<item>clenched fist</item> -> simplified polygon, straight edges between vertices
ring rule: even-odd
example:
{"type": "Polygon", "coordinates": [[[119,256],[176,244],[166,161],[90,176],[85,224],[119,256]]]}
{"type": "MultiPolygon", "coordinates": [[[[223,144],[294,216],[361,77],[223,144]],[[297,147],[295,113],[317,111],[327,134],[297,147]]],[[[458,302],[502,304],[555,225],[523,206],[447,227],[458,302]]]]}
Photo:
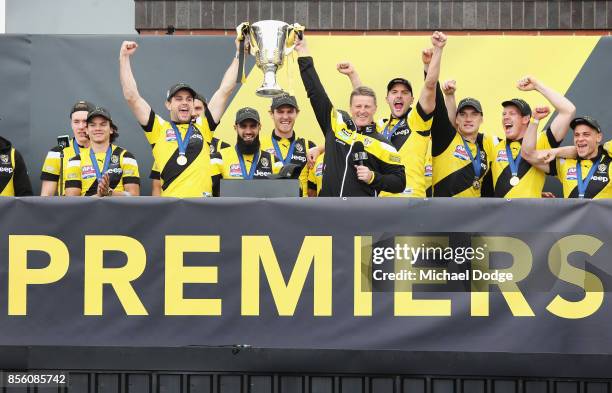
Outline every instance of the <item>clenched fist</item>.
{"type": "Polygon", "coordinates": [[[430,64],[433,54],[433,48],[427,48],[422,51],[422,61],[424,65],[426,65],[430,64]]]}
{"type": "Polygon", "coordinates": [[[337,64],[337,69],[341,74],[348,75],[353,74],[355,70],[354,69],[353,65],[349,62],[341,62],[337,64]]]}
{"type": "Polygon", "coordinates": [[[124,41],[121,46],[120,55],[125,56],[130,56],[135,52],[138,47],[137,43],[133,41],[124,41]]]}
{"type": "Polygon", "coordinates": [[[550,114],[550,108],[546,106],[542,106],[540,107],[536,107],[533,112],[532,116],[537,120],[540,120],[546,117],[550,114]]]}
{"type": "Polygon", "coordinates": [[[441,87],[444,94],[447,95],[452,95],[455,93],[456,89],[456,81],[454,80],[448,80],[443,83],[441,87]]]}
{"type": "Polygon", "coordinates": [[[444,33],[437,31],[435,31],[431,37],[431,41],[434,47],[441,48],[445,46],[447,39],[446,35],[444,33]]]}
{"type": "Polygon", "coordinates": [[[528,91],[535,90],[537,87],[537,81],[534,77],[530,76],[525,76],[524,78],[520,79],[517,83],[517,88],[522,91],[528,91]]]}

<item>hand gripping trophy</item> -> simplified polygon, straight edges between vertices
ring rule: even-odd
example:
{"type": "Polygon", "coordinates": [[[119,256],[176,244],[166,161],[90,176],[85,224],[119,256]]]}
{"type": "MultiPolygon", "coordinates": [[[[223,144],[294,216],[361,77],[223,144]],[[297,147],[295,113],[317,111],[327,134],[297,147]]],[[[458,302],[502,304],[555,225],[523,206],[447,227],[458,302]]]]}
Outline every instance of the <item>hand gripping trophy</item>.
{"type": "Polygon", "coordinates": [[[275,97],[286,93],[278,84],[276,78],[276,72],[283,66],[285,58],[294,49],[296,33],[300,37],[305,28],[297,23],[290,25],[282,21],[268,20],[257,22],[251,25],[245,22],[238,26],[236,30],[241,42],[240,66],[244,75],[244,41],[247,40],[251,55],[255,57],[257,66],[264,72],[264,80],[262,86],[255,91],[257,95],[263,97],[275,97]]]}

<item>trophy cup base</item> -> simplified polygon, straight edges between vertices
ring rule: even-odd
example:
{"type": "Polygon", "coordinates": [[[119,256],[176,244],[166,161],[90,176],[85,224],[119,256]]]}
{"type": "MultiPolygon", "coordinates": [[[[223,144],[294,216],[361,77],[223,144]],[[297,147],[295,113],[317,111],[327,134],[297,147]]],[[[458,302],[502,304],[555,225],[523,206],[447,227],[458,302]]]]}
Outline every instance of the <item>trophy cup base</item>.
{"type": "Polygon", "coordinates": [[[275,87],[260,87],[260,88],[256,90],[256,95],[262,97],[271,98],[285,94],[287,94],[281,88],[275,87]]]}

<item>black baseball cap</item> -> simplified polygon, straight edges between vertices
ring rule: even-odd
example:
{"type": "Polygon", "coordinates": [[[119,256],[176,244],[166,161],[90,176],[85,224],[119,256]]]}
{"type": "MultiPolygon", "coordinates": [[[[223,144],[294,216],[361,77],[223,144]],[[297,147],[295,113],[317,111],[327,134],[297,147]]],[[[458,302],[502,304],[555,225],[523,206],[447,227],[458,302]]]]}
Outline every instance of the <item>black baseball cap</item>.
{"type": "Polygon", "coordinates": [[[176,84],[172,86],[171,86],[167,92],[167,98],[166,96],[167,101],[170,101],[173,96],[179,91],[181,90],[185,90],[189,91],[193,98],[197,98],[197,92],[186,83],[182,82],[180,82],[176,84]]]}
{"type": "Polygon", "coordinates": [[[258,123],[260,123],[260,119],[259,114],[254,108],[246,107],[239,109],[236,114],[235,124],[238,124],[244,121],[249,119],[254,120],[258,123]]]}
{"type": "Polygon", "coordinates": [[[69,117],[70,117],[76,112],[81,111],[85,111],[89,113],[95,109],[95,105],[89,102],[84,100],[80,100],[73,105],[70,112],[69,117]]]}
{"type": "Polygon", "coordinates": [[[520,113],[524,116],[531,116],[532,112],[530,107],[528,103],[522,99],[518,98],[513,98],[513,99],[502,102],[502,107],[512,106],[510,105],[515,106],[519,109],[520,113]]]}
{"type": "Polygon", "coordinates": [[[469,97],[462,99],[459,103],[457,107],[457,112],[459,112],[463,109],[467,107],[471,107],[475,109],[478,113],[483,114],[483,112],[481,104],[477,99],[469,97]]]}
{"type": "Polygon", "coordinates": [[[387,94],[395,84],[401,84],[407,87],[410,91],[412,94],[413,90],[411,84],[408,80],[404,78],[399,77],[391,80],[387,85],[387,94]]]}
{"type": "Polygon", "coordinates": [[[293,96],[284,94],[273,98],[272,100],[271,109],[273,111],[278,108],[284,105],[288,105],[293,107],[297,109],[299,109],[296,98],[293,96]]]}
{"type": "Polygon", "coordinates": [[[589,126],[594,129],[599,133],[602,133],[601,128],[598,122],[594,119],[589,116],[584,116],[580,117],[577,117],[572,120],[570,124],[571,129],[575,129],[577,125],[584,124],[589,126]]]}
{"type": "Polygon", "coordinates": [[[198,94],[197,93],[194,97],[194,99],[198,99],[199,100],[205,104],[207,104],[206,100],[202,95],[198,94]]]}
{"type": "Polygon", "coordinates": [[[106,118],[110,123],[112,128],[116,130],[117,128],[113,121],[110,113],[106,108],[100,107],[96,107],[91,111],[89,112],[87,118],[87,122],[89,123],[93,117],[100,116],[106,118]]]}

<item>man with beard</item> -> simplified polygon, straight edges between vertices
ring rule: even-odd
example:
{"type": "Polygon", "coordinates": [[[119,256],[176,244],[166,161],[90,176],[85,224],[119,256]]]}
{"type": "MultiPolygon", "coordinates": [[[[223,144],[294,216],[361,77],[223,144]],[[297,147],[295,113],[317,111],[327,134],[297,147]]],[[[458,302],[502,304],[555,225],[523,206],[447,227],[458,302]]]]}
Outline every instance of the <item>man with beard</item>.
{"type": "Polygon", "coordinates": [[[373,90],[364,86],[354,89],[349,99],[351,115],[345,112],[336,110],[328,97],[315,69],[312,57],[309,56],[305,41],[297,38],[295,49],[299,55],[298,62],[303,82],[318,122],[325,137],[324,175],[320,196],[376,196],[381,192],[399,193],[405,190],[406,180],[401,158],[394,147],[382,136],[377,132],[373,117],[376,111],[376,97],[373,90]],[[353,153],[357,153],[357,158],[362,158],[356,161],[353,153]]]}
{"type": "MultiPolygon", "coordinates": [[[[426,197],[426,167],[431,124],[431,120],[425,121],[410,106],[414,100],[412,87],[409,81],[401,77],[397,77],[388,82],[386,101],[391,112],[389,118],[382,118],[377,121],[377,131],[392,143],[400,155],[405,169],[406,187],[402,193],[394,194],[383,192],[380,196],[398,196],[422,198],[426,197]]],[[[362,85],[360,77],[352,64],[348,62],[341,62],[336,66],[339,72],[349,77],[353,88],[357,87],[362,85]]],[[[426,58],[424,55],[423,60],[427,68],[426,58]]]]}
{"type": "Polygon", "coordinates": [[[41,189],[41,196],[54,196],[59,194],[61,188],[61,196],[65,194],[66,173],[68,161],[80,153],[80,148],[87,148],[89,145],[89,140],[87,136],[87,116],[89,112],[95,109],[94,105],[86,101],[81,100],[74,104],[70,112],[71,127],[73,135],[69,145],[63,148],[56,146],[49,151],[44,162],[40,178],[42,182],[41,189]],[[60,180],[60,174],[62,174],[62,182],[61,187],[58,187],[60,180]],[[63,153],[63,166],[61,157],[63,153]]]}
{"type": "Polygon", "coordinates": [[[259,113],[253,108],[245,107],[237,111],[234,127],[237,133],[237,141],[235,146],[226,147],[211,155],[211,161],[214,166],[213,171],[213,196],[219,196],[219,187],[220,179],[243,179],[247,180],[258,179],[268,179],[269,175],[278,173],[283,163],[274,161],[274,155],[262,150],[259,138],[259,134],[261,127],[259,113]]]}
{"type": "MultiPolygon", "coordinates": [[[[130,58],[135,52],[138,46],[135,42],[123,41],[120,52],[120,79],[124,97],[137,120],[141,125],[152,148],[154,160],[160,172],[162,188],[161,196],[190,197],[212,196],[212,168],[210,162],[210,145],[212,134],[227,106],[229,98],[235,86],[238,69],[238,56],[236,55],[225,74],[219,88],[205,108],[205,114],[201,127],[192,123],[193,101],[197,94],[194,89],[185,83],[177,83],[168,90],[166,97],[166,107],[170,113],[170,121],[166,121],[154,112],[151,107],[140,95],[131,69],[130,58]]],[[[239,41],[236,39],[236,48],[238,53],[239,41]]]]}
{"type": "Polygon", "coordinates": [[[299,108],[295,97],[288,95],[284,95],[273,98],[269,113],[274,123],[274,129],[270,137],[266,137],[262,140],[261,149],[266,151],[272,155],[283,165],[292,164],[297,166],[294,172],[294,177],[299,178],[300,184],[300,196],[307,196],[308,180],[309,173],[312,169],[307,164],[307,155],[309,150],[316,146],[315,143],[302,137],[298,137],[295,132],[294,127],[297,118],[299,114],[299,108]]]}
{"type": "Polygon", "coordinates": [[[565,198],[577,198],[596,199],[612,197],[612,189],[610,167],[612,160],[609,154],[601,145],[602,133],[599,123],[594,119],[588,116],[577,117],[571,121],[570,126],[574,132],[574,144],[575,150],[570,152],[577,154],[577,158],[559,158],[560,155],[569,156],[568,151],[562,152],[562,148],[554,149],[543,155],[538,154],[537,145],[537,129],[539,121],[547,116],[550,112],[548,107],[540,107],[535,109],[533,116],[534,120],[530,122],[523,139],[521,152],[523,156],[532,165],[543,172],[558,177],[563,187],[563,194],[565,198]]]}
{"type": "MultiPolygon", "coordinates": [[[[521,154],[523,139],[528,127],[532,113],[530,106],[523,99],[515,98],[503,102],[502,124],[506,138],[494,147],[492,170],[493,181],[496,197],[513,198],[541,198],[545,180],[545,173],[533,167],[528,160],[522,160],[521,154]]],[[[517,88],[522,91],[537,91],[553,105],[558,114],[547,129],[539,133],[536,145],[537,149],[542,150],[558,147],[568,131],[570,123],[575,114],[576,108],[567,98],[549,88],[530,75],[518,81],[517,88]]]]}

